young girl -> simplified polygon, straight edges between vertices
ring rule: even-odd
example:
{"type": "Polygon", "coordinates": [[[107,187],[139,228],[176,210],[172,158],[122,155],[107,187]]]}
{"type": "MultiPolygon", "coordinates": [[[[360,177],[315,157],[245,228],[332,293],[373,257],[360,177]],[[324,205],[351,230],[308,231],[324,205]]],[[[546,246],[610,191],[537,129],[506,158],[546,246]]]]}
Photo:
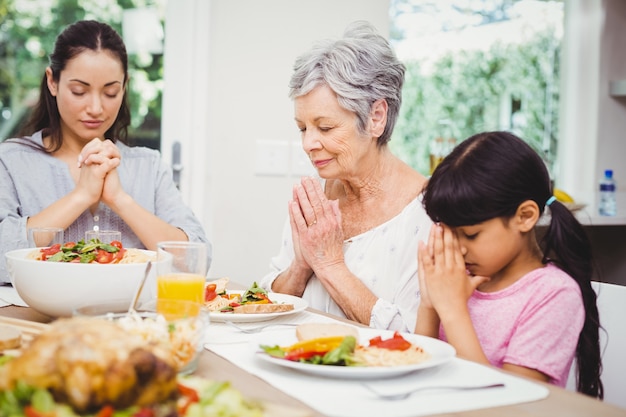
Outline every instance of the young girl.
{"type": "Polygon", "coordinates": [[[421,243],[418,252],[421,299],[415,332],[446,340],[455,347],[459,356],[477,362],[494,365],[516,373],[564,387],[574,356],[577,362],[577,391],[594,397],[603,398],[599,336],[599,319],[595,293],[591,286],[592,264],[590,243],[581,225],[567,208],[553,197],[548,172],[541,158],[522,140],[508,132],[488,132],[475,135],[462,142],[436,169],[424,190],[423,203],[428,214],[437,225],[431,229],[428,245],[421,243]],[[544,236],[538,244],[535,227],[546,207],[550,208],[551,219],[544,236]]]}

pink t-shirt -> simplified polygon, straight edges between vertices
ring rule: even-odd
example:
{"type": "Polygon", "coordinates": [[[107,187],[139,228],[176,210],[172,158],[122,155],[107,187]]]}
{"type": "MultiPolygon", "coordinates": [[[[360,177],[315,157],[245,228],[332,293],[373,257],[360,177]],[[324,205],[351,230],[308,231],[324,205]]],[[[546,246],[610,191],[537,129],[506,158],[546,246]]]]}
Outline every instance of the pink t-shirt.
{"type": "MultiPolygon", "coordinates": [[[[532,271],[510,286],[498,292],[488,293],[475,291],[468,303],[471,319],[483,350],[492,365],[502,367],[504,362],[537,370],[549,376],[553,384],[564,387],[574,358],[579,336],[584,323],[585,312],[580,289],[576,281],[563,271],[552,264],[532,271]]],[[[440,328],[441,338],[447,341],[443,328],[440,328]]]]}

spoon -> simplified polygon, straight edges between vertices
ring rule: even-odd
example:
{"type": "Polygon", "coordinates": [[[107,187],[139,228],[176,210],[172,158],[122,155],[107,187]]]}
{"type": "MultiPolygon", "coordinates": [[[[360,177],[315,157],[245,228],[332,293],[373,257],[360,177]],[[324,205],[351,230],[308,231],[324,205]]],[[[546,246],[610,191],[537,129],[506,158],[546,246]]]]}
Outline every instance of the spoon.
{"type": "Polygon", "coordinates": [[[129,314],[136,312],[136,306],[140,296],[142,290],[149,275],[152,265],[150,259],[147,263],[146,268],[144,272],[144,275],[137,288],[130,305],[128,311],[129,314]]]}

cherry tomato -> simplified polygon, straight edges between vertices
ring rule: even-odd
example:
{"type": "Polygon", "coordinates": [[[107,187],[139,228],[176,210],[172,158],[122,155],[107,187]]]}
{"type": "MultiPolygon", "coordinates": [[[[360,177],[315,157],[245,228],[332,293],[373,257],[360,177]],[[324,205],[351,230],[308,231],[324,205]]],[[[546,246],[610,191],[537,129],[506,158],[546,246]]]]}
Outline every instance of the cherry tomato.
{"type": "Polygon", "coordinates": [[[134,417],[154,417],[155,415],[155,413],[153,409],[149,408],[142,408],[136,412],[131,416],[134,417]]]}
{"type": "Polygon", "coordinates": [[[57,253],[61,250],[61,245],[59,244],[55,244],[51,246],[46,248],[42,248],[40,251],[42,260],[46,260],[51,256],[57,253]]]}
{"type": "Polygon", "coordinates": [[[97,417],[112,417],[114,412],[114,408],[113,407],[109,405],[105,405],[104,407],[100,409],[100,411],[94,416],[97,417]]]}
{"type": "Polygon", "coordinates": [[[96,252],[96,262],[103,264],[110,263],[113,261],[115,254],[106,251],[101,249],[97,249],[96,252]]]}
{"type": "Polygon", "coordinates": [[[54,413],[50,412],[44,412],[40,411],[29,405],[24,407],[24,415],[27,417],[54,417],[55,415],[54,413]]]}
{"type": "Polygon", "coordinates": [[[118,252],[114,253],[114,261],[117,262],[121,261],[125,255],[126,249],[122,248],[120,248],[120,249],[118,252]]]}
{"type": "Polygon", "coordinates": [[[111,241],[110,245],[116,247],[120,249],[124,248],[123,247],[122,243],[120,241],[114,240],[116,241],[111,241]]]}
{"type": "Polygon", "coordinates": [[[408,349],[411,347],[411,343],[404,339],[400,333],[395,331],[393,337],[385,340],[380,336],[370,339],[369,344],[370,346],[374,346],[379,348],[383,348],[391,350],[398,350],[403,351],[408,349]]]}
{"type": "Polygon", "coordinates": [[[216,288],[216,284],[212,283],[206,286],[205,291],[205,301],[208,302],[213,300],[217,297],[216,288]]]}
{"type": "Polygon", "coordinates": [[[64,244],[63,247],[64,248],[70,249],[76,246],[76,243],[74,242],[68,242],[64,244]]]}

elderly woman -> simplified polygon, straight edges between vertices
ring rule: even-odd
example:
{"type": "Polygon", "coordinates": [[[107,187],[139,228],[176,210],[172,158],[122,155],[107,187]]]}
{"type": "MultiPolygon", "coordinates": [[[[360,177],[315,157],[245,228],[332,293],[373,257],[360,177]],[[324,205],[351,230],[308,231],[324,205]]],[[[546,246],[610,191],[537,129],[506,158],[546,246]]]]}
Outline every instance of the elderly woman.
{"type": "Polygon", "coordinates": [[[427,179],[391,153],[388,144],[399,112],[405,68],[395,55],[386,39],[379,35],[371,25],[365,22],[355,22],[347,28],[342,40],[323,42],[297,59],[290,85],[290,97],[294,100],[295,120],[301,133],[302,145],[323,181],[323,187],[317,179],[305,178],[293,187],[293,197],[288,206],[289,220],[285,228],[280,253],[271,260],[271,272],[261,279],[261,286],[277,292],[301,296],[314,308],[363,323],[375,328],[414,331],[419,300],[419,286],[417,276],[417,246],[419,240],[426,240],[431,223],[423,209],[419,196],[427,179]]]}

